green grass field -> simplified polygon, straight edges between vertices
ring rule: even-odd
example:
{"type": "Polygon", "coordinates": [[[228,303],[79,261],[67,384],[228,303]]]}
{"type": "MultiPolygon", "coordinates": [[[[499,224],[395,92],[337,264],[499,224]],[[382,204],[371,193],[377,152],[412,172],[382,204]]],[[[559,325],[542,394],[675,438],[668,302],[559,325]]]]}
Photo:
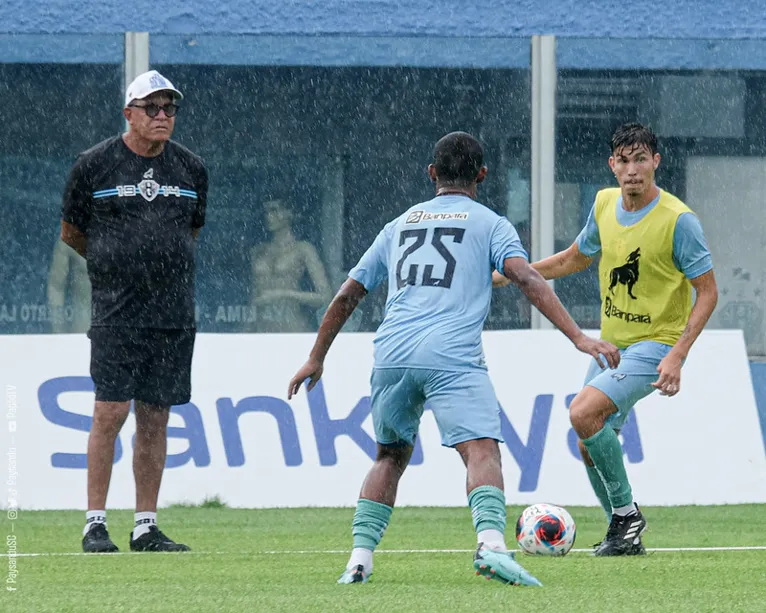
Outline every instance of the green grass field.
{"type": "MultiPolygon", "coordinates": [[[[518,588],[487,581],[473,574],[472,555],[475,543],[469,509],[397,508],[375,560],[374,576],[367,585],[340,586],[335,583],[346,562],[353,509],[242,510],[211,507],[176,507],[160,510],[160,526],[169,536],[192,547],[193,553],[78,555],[84,514],[78,511],[50,512],[20,511],[13,527],[19,553],[60,554],[16,557],[16,591],[4,591],[0,599],[1,612],[229,612],[290,611],[429,612],[538,611],[595,612],[766,611],[766,550],[651,552],[646,557],[601,559],[576,551],[563,558],[520,556],[521,562],[546,585],[542,588],[518,588]],[[443,550],[435,553],[410,552],[406,550],[443,550]]],[[[664,508],[641,507],[650,525],[644,539],[647,548],[766,546],[766,505],[741,506],[664,508]]],[[[584,548],[601,539],[606,527],[602,512],[594,508],[570,507],[578,526],[576,548],[584,548]]],[[[109,511],[109,532],[122,551],[127,551],[133,512],[109,511]]],[[[510,526],[522,508],[509,507],[510,526]]],[[[11,558],[3,557],[3,576],[11,558]]]]}

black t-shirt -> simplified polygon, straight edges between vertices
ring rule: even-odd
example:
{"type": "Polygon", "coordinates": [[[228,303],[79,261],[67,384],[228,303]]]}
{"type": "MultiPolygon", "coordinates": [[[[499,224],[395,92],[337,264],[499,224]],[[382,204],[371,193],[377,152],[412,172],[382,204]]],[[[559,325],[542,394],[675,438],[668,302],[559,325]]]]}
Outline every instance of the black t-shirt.
{"type": "Polygon", "coordinates": [[[87,237],[86,260],[92,287],[92,326],[107,326],[166,329],[190,329],[195,327],[194,306],[195,244],[192,231],[204,226],[208,183],[207,172],[201,159],[179,144],[169,140],[159,156],[146,158],[133,153],[119,136],[115,136],[80,154],[70,173],[63,198],[62,219],[82,231],[87,237]]]}

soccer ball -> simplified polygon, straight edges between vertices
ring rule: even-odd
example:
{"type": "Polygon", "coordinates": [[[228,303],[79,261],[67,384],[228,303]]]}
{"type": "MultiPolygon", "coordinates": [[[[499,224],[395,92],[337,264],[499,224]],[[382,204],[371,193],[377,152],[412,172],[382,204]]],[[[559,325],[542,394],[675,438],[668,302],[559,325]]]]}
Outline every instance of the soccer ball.
{"type": "Polygon", "coordinates": [[[517,541],[522,550],[531,554],[555,556],[564,556],[571,550],[574,544],[576,535],[576,525],[570,513],[564,508],[549,504],[542,503],[527,507],[518,518],[516,525],[516,535],[517,541]]]}

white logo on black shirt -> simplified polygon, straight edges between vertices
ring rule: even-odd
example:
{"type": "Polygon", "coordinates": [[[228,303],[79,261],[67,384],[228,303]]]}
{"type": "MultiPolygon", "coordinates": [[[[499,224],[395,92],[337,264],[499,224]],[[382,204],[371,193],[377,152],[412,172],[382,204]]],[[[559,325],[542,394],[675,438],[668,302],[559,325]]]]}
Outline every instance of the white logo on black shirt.
{"type": "MultiPolygon", "coordinates": [[[[136,185],[119,185],[114,188],[118,197],[132,197],[138,195],[142,196],[147,202],[152,202],[159,194],[166,197],[173,196],[177,197],[186,196],[192,196],[196,198],[196,192],[182,193],[180,186],[161,185],[153,179],[153,169],[151,168],[143,174],[143,180],[136,185]]],[[[111,195],[107,189],[100,192],[93,193],[95,197],[103,197],[111,195]]]]}
{"type": "Polygon", "coordinates": [[[156,181],[149,179],[145,179],[138,184],[138,189],[140,194],[143,198],[149,202],[155,199],[158,194],[160,189],[160,185],[156,181]]]}

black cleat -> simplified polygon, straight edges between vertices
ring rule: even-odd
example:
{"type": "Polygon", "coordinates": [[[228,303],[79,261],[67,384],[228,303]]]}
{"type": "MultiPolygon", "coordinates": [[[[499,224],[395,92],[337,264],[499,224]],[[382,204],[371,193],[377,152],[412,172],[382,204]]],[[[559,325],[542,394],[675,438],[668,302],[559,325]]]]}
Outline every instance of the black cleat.
{"type": "Polygon", "coordinates": [[[641,534],[646,530],[647,522],[637,507],[636,513],[626,516],[613,515],[606,536],[594,553],[595,556],[621,556],[642,555],[646,553],[641,540],[641,534]]]}
{"type": "Polygon", "coordinates": [[[134,540],[132,531],[130,537],[130,550],[136,552],[177,552],[190,551],[190,548],[186,545],[174,542],[161,532],[156,525],[152,525],[147,532],[134,540]]]}
{"type": "Polygon", "coordinates": [[[642,542],[640,536],[638,543],[634,543],[630,551],[625,555],[632,556],[637,556],[646,555],[646,550],[642,542]]]}
{"type": "Polygon", "coordinates": [[[82,544],[83,552],[88,553],[111,553],[119,551],[118,547],[111,541],[110,537],[105,525],[101,523],[94,523],[84,536],[82,540],[82,544]]]}
{"type": "MultiPolygon", "coordinates": [[[[637,542],[633,542],[632,547],[626,553],[621,555],[633,556],[646,555],[646,550],[642,542],[640,536],[637,542]]],[[[602,540],[592,545],[591,547],[594,551],[599,549],[604,541],[602,540]]],[[[634,503],[637,510],[640,514],[640,508],[638,504],[634,503]]]]}
{"type": "MultiPolygon", "coordinates": [[[[624,555],[632,556],[637,555],[646,555],[646,550],[639,536],[639,543],[633,543],[630,551],[624,555]]],[[[594,551],[599,549],[603,542],[604,541],[600,541],[592,545],[591,547],[594,551]]]]}

